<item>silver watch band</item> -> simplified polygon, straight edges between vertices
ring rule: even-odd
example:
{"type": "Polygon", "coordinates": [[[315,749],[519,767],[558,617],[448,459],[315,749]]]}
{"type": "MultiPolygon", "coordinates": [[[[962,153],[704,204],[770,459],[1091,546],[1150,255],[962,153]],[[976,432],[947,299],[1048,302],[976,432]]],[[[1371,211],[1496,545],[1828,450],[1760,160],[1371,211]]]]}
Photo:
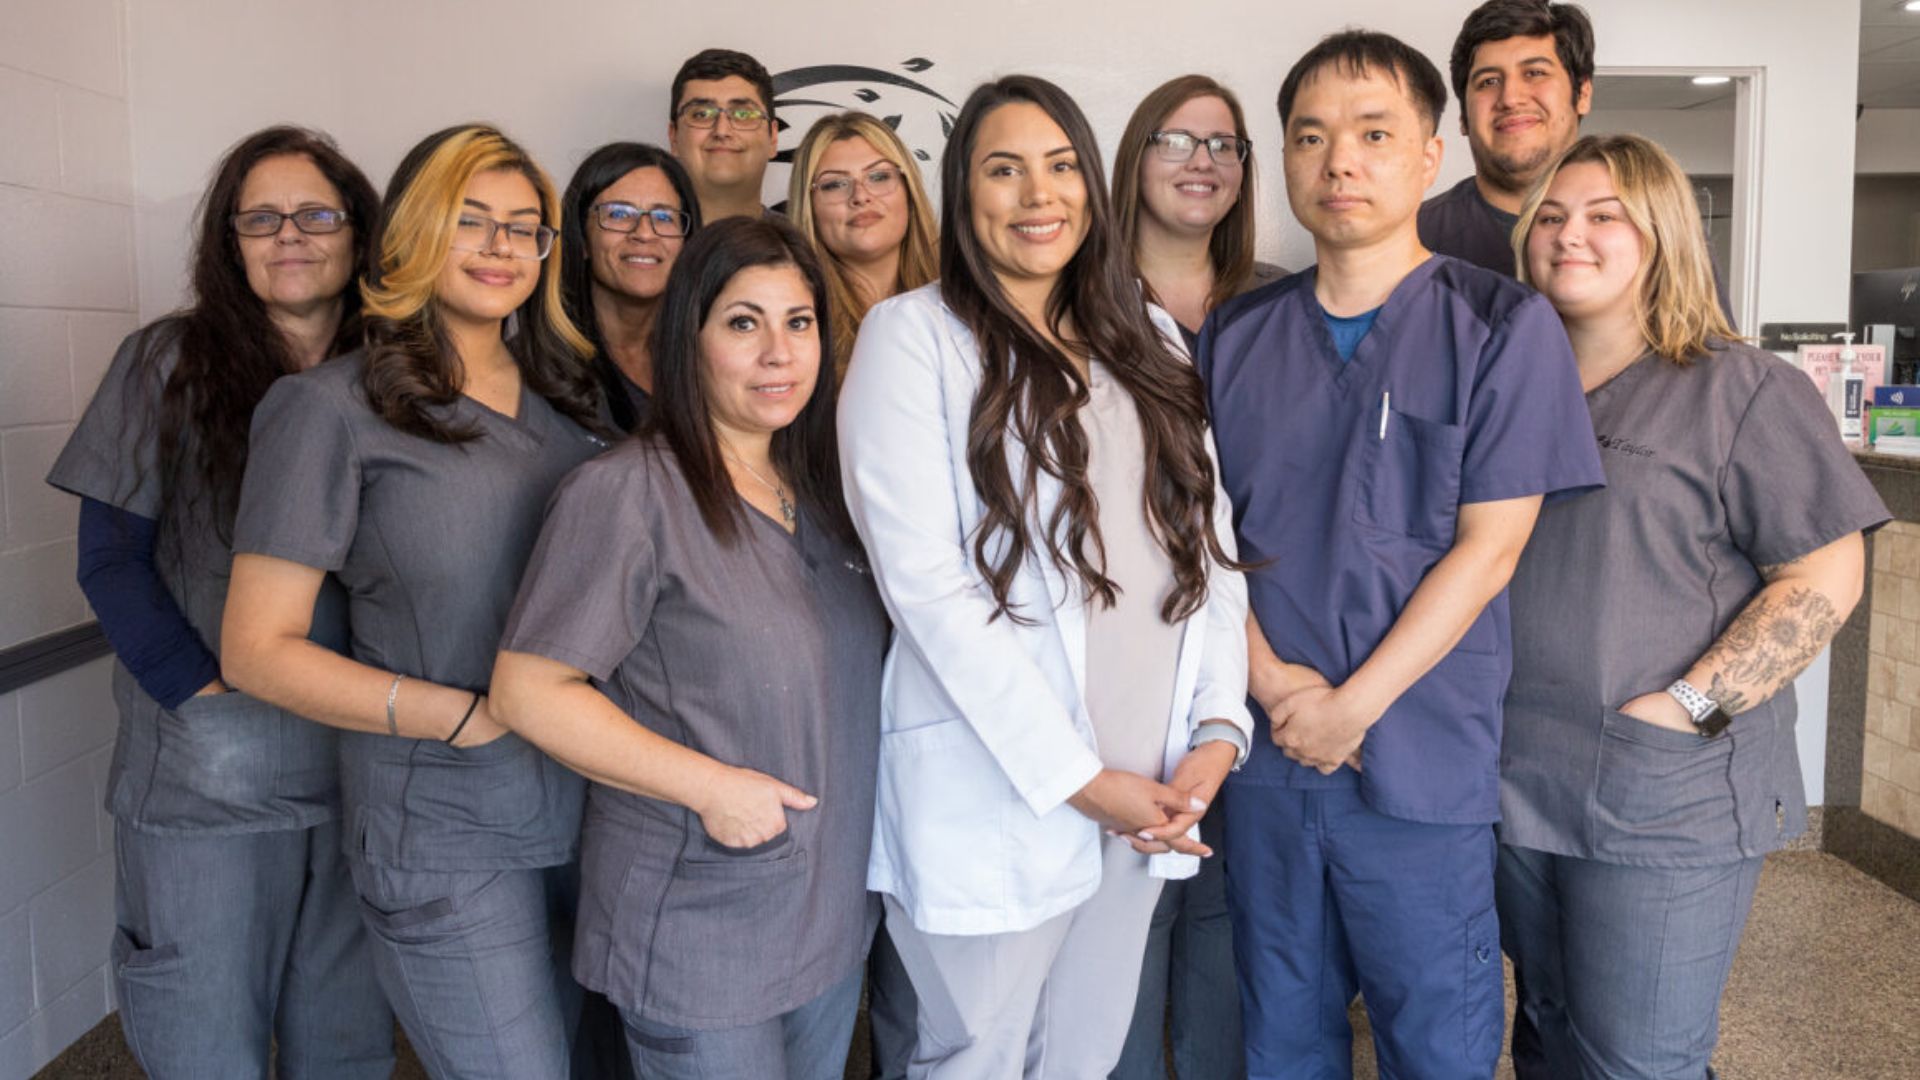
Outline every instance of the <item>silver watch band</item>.
{"type": "Polygon", "coordinates": [[[1188,749],[1193,750],[1208,742],[1221,741],[1231,742],[1236,750],[1236,758],[1231,771],[1238,771],[1244,763],[1249,753],[1249,746],[1245,735],[1236,727],[1230,723],[1206,723],[1199,726],[1191,737],[1188,749]]]}

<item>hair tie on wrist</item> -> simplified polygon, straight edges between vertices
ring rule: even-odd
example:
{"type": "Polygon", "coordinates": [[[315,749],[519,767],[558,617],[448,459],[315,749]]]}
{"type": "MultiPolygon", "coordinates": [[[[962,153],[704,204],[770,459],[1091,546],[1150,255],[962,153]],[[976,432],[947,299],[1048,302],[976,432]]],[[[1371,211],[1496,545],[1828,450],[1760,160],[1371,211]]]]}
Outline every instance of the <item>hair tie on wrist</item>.
{"type": "Polygon", "coordinates": [[[456,726],[444,741],[447,745],[451,745],[464,729],[477,707],[482,695],[476,690],[465,712],[456,726]]]}

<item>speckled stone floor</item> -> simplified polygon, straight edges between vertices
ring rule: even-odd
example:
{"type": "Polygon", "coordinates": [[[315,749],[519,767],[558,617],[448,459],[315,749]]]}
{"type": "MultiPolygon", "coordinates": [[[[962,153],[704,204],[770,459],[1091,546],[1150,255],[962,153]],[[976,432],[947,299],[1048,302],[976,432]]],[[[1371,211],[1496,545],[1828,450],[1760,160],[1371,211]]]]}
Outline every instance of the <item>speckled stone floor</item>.
{"type": "MultiPolygon", "coordinates": [[[[1818,852],[1783,852],[1769,859],[1725,1001],[1716,1070],[1727,1080],[1909,1080],[1920,1076],[1920,906],[1835,858],[1818,852]]],[[[39,1074],[43,1080],[78,1078],[130,1078],[141,1076],[126,1050],[116,1020],[110,1017],[39,1074]]],[[[1356,1077],[1373,1080],[1376,1076],[1360,1015],[1356,1077]]],[[[416,1062],[405,1052],[395,1078],[424,1078],[416,1062]]],[[[866,1054],[858,1050],[846,1073],[850,1080],[866,1077],[866,1054]]],[[[1497,1077],[1511,1078],[1511,1069],[1503,1059],[1497,1077]]]]}

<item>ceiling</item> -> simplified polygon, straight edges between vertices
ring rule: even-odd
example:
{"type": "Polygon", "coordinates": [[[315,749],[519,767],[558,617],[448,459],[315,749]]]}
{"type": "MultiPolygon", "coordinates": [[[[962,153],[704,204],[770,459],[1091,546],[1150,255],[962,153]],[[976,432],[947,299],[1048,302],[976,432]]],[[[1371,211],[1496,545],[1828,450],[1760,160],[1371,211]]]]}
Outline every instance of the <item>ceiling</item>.
{"type": "Polygon", "coordinates": [[[1608,110],[1663,110],[1670,109],[1729,110],[1734,107],[1736,95],[1733,84],[1695,86],[1689,76],[1616,75],[1600,74],[1595,76],[1594,102],[1608,110]]]}
{"type": "Polygon", "coordinates": [[[1920,13],[1905,12],[1899,0],[1861,0],[1859,103],[1868,108],[1920,108],[1920,13]]]}

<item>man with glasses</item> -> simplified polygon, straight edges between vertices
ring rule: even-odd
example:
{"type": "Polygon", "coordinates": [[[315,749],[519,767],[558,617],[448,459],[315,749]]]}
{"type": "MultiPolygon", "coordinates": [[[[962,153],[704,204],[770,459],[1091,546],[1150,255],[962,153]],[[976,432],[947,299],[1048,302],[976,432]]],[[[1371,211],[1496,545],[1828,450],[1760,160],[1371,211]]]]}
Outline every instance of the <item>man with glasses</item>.
{"type": "Polygon", "coordinates": [[[690,173],[699,201],[702,219],[709,224],[730,216],[758,216],[767,212],[760,199],[765,171],[777,148],[777,127],[773,119],[773,82],[766,68],[752,56],[732,50],[714,48],[701,51],[683,64],[672,81],[669,147],[690,173]]]}

